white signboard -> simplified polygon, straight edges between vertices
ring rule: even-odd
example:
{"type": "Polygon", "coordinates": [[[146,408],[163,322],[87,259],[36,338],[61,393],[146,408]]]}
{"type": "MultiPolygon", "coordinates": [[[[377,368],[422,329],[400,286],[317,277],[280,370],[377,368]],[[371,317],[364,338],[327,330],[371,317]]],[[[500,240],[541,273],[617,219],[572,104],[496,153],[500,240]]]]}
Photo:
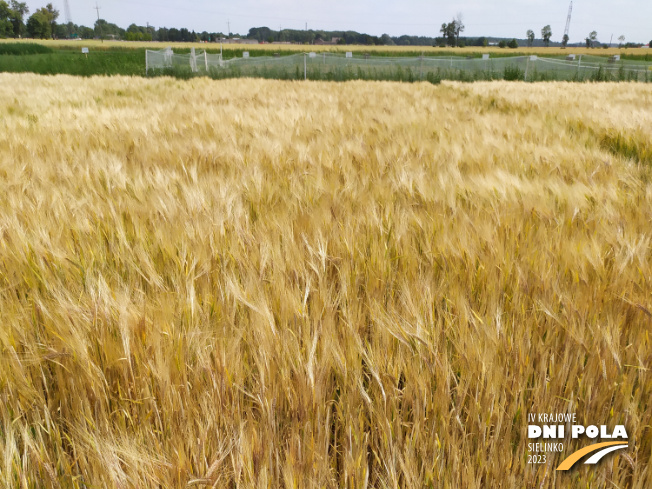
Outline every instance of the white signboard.
{"type": "Polygon", "coordinates": [[[352,52],[346,52],[346,58],[352,58],[352,52]]]}
{"type": "Polygon", "coordinates": [[[531,55],[529,59],[532,61],[536,61],[537,60],[537,56],[535,55],[531,55]]]}
{"type": "Polygon", "coordinates": [[[309,55],[310,58],[314,58],[316,57],[316,53],[314,52],[310,52],[309,55]]]}
{"type": "Polygon", "coordinates": [[[85,47],[81,48],[82,54],[88,54],[89,52],[89,48],[85,47]]]}
{"type": "Polygon", "coordinates": [[[489,59],[489,56],[491,55],[487,54],[483,54],[482,57],[483,60],[485,60],[489,59]]]}
{"type": "Polygon", "coordinates": [[[242,54],[243,58],[249,58],[249,53],[248,51],[244,51],[242,54]]]}

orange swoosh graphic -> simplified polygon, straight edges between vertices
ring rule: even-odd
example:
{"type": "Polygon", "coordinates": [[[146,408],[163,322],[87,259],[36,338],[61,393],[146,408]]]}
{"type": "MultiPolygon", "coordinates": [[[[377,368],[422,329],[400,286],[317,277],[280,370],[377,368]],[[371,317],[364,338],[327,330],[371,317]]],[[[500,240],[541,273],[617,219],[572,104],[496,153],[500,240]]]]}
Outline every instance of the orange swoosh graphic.
{"type": "Polygon", "coordinates": [[[580,459],[586,455],[593,452],[606,447],[617,445],[623,445],[627,442],[619,441],[621,442],[605,442],[591,445],[577,451],[572,454],[568,457],[557,467],[556,471],[564,471],[568,470],[580,459]]]}

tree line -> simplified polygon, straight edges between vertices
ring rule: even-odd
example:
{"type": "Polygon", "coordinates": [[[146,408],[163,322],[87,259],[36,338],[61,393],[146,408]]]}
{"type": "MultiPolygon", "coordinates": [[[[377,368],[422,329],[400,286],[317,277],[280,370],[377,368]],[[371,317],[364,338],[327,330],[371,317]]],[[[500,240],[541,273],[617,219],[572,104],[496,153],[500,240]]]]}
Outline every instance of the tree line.
{"type": "Polygon", "coordinates": [[[27,37],[40,39],[97,38],[113,38],[121,40],[138,41],[198,42],[216,40],[225,36],[221,33],[195,32],[187,29],[165,28],[156,29],[149,26],[139,26],[132,24],[126,29],[120,27],[103,19],[96,21],[93,27],[89,27],[72,23],[57,23],[61,13],[50,2],[44,7],[36,10],[28,17],[30,10],[26,2],[0,0],[0,38],[20,38],[27,37]]]}
{"type": "MultiPolygon", "coordinates": [[[[250,29],[246,36],[232,33],[214,32],[197,32],[184,28],[174,28],[130,25],[126,30],[103,19],[96,21],[92,27],[67,23],[58,23],[59,11],[50,3],[34,12],[28,17],[30,10],[26,2],[0,0],[0,38],[16,38],[27,37],[44,39],[51,38],[110,38],[129,41],[196,42],[214,42],[224,38],[242,37],[263,42],[285,42],[303,44],[311,44],[323,41],[332,43],[334,38],[338,44],[460,47],[469,46],[487,46],[491,39],[483,36],[471,38],[461,36],[465,29],[462,14],[458,14],[450,21],[441,25],[440,36],[433,37],[423,36],[391,36],[387,34],[376,36],[354,31],[338,31],[286,29],[273,30],[268,27],[255,27],[250,29]]],[[[552,31],[549,24],[541,28],[541,40],[536,39],[534,31],[528,30],[524,41],[528,47],[551,45],[552,31]]],[[[592,31],[585,39],[587,48],[601,45],[597,40],[597,31],[592,31]]],[[[514,48],[519,46],[517,39],[497,41],[498,46],[514,48]]],[[[635,47],[641,44],[630,43],[624,44],[625,36],[619,36],[620,47],[635,47]]],[[[564,35],[561,44],[565,48],[569,41],[568,36],[564,35]]]]}

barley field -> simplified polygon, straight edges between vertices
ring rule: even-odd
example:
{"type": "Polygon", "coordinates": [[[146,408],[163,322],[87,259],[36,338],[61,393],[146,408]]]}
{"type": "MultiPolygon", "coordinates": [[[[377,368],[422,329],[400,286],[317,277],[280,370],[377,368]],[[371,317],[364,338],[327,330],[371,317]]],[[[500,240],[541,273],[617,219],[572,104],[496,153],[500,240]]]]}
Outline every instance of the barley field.
{"type": "Polygon", "coordinates": [[[0,486],[7,488],[304,488],[523,488],[644,488],[652,486],[652,347],[649,336],[652,323],[652,87],[643,84],[487,83],[404,84],[385,82],[287,82],[251,79],[221,81],[0,74],[0,486]],[[557,464],[585,442],[569,441],[563,453],[541,465],[528,464],[527,413],[574,412],[582,424],[626,425],[630,446],[597,464],[557,473],[557,464]]]}

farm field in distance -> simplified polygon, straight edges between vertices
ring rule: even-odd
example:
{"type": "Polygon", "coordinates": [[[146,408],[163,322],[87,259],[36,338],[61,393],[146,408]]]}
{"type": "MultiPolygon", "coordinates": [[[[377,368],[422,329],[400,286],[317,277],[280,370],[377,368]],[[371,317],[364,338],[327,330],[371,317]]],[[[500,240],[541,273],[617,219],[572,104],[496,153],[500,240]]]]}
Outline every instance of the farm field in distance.
{"type": "Polygon", "coordinates": [[[599,82],[606,81],[629,81],[652,82],[652,57],[638,53],[646,50],[623,50],[617,62],[595,49],[590,55],[567,51],[577,57],[567,58],[561,50],[532,49],[528,51],[541,54],[532,58],[527,52],[487,49],[485,53],[471,50],[451,49],[409,50],[405,49],[363,50],[364,46],[344,46],[354,51],[350,60],[338,46],[328,51],[304,53],[312,46],[282,45],[226,45],[222,53],[217,44],[174,44],[174,56],[167,56],[162,49],[166,43],[153,43],[95,42],[89,53],[83,54],[79,42],[68,41],[36,42],[26,41],[0,43],[0,72],[35,73],[46,75],[63,74],[81,76],[114,75],[139,76],[171,76],[182,79],[205,76],[215,79],[240,78],[246,77],[286,80],[339,81],[364,80],[416,82],[425,80],[437,85],[443,80],[471,82],[499,80],[599,82]],[[194,57],[190,56],[192,46],[196,53],[194,57]],[[482,59],[489,52],[491,59],[482,59]],[[149,51],[142,46],[156,48],[149,51]],[[250,56],[245,57],[245,48],[250,56]]]}
{"type": "Polygon", "coordinates": [[[640,489],[652,486],[652,400],[651,345],[652,85],[640,83],[475,83],[307,82],[116,77],[83,78],[1,73],[0,78],[0,436],[0,485],[4,487],[466,487],[624,487],[640,489]],[[583,444],[569,439],[563,451],[543,464],[528,464],[527,413],[576,412],[581,422],[627,426],[630,447],[596,464],[558,473],[555,466],[583,444]]]}
{"type": "MultiPolygon", "coordinates": [[[[248,51],[289,52],[309,52],[307,51],[342,53],[349,51],[356,53],[367,52],[375,55],[379,54],[396,55],[411,53],[418,55],[423,53],[428,56],[435,56],[441,53],[454,53],[459,56],[481,53],[490,53],[498,55],[532,54],[539,55],[564,55],[570,53],[599,56],[610,56],[616,54],[644,59],[648,57],[652,61],[652,50],[648,48],[622,48],[614,47],[606,49],[600,48],[569,47],[565,49],[558,47],[534,47],[530,48],[523,46],[515,49],[501,48],[496,46],[480,47],[476,46],[458,47],[406,46],[327,45],[275,44],[223,44],[223,49],[236,52],[248,51]]],[[[18,40],[14,39],[0,39],[0,43],[9,42],[38,43],[55,49],[88,47],[95,50],[104,50],[119,49],[123,50],[140,49],[163,49],[169,46],[175,49],[188,49],[192,47],[214,51],[219,51],[220,43],[157,42],[119,41],[103,41],[91,39],[76,41],[69,40],[33,39],[18,40]]]]}

